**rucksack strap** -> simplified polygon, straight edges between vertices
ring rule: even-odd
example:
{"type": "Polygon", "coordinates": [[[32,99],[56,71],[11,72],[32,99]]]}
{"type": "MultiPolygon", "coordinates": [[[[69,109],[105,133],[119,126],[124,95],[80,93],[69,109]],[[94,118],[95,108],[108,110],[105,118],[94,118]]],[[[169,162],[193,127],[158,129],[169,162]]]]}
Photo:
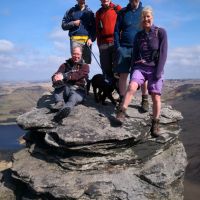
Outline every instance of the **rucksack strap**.
{"type": "Polygon", "coordinates": [[[159,37],[159,27],[155,27],[155,36],[158,37],[159,37]]]}
{"type": "Polygon", "coordinates": [[[113,7],[113,11],[114,9],[117,15],[119,11],[118,12],[117,7],[120,5],[116,5],[113,7]]]}

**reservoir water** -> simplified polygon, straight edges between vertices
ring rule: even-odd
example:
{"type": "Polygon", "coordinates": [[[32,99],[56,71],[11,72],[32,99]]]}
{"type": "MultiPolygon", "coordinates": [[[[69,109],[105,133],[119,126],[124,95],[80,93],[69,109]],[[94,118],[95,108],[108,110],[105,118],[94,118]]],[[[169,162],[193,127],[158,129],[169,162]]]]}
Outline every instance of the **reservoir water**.
{"type": "Polygon", "coordinates": [[[23,146],[19,144],[19,140],[18,139],[25,134],[25,131],[21,129],[18,125],[0,125],[0,151],[10,150],[13,151],[20,149],[23,146]]]}

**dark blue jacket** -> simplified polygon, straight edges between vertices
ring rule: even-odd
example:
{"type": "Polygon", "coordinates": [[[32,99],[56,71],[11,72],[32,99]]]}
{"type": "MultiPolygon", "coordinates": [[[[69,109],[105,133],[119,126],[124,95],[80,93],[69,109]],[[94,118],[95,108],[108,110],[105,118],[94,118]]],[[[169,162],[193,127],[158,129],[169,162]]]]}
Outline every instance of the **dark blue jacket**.
{"type": "Polygon", "coordinates": [[[88,36],[93,42],[96,38],[95,23],[94,13],[89,9],[87,5],[86,5],[84,10],[80,10],[80,6],[76,5],[75,6],[68,10],[65,14],[62,21],[62,29],[65,30],[69,30],[69,36],[88,36]],[[75,26],[72,22],[76,20],[81,20],[81,23],[79,27],[75,26]]]}
{"type": "Polygon", "coordinates": [[[129,4],[118,13],[117,21],[115,26],[114,39],[115,47],[117,48],[121,46],[130,47],[132,47],[133,46],[134,38],[136,34],[140,29],[141,31],[140,24],[140,19],[143,7],[142,8],[142,4],[140,1],[138,8],[135,10],[133,10],[130,4],[129,4]]]}

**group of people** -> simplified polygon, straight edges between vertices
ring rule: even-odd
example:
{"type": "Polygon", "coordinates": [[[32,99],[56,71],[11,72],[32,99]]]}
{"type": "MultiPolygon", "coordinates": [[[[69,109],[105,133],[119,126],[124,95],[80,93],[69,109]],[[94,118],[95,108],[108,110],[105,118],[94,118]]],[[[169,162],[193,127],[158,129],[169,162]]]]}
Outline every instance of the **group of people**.
{"type": "Polygon", "coordinates": [[[110,81],[116,74],[119,76],[119,87],[120,103],[117,109],[116,120],[122,126],[126,116],[126,111],[136,91],[141,87],[142,93],[142,100],[141,105],[145,113],[149,109],[148,98],[148,94],[151,94],[153,105],[153,114],[151,130],[151,134],[155,137],[159,136],[159,121],[161,106],[161,92],[163,84],[163,75],[164,67],[167,55],[167,36],[166,31],[162,28],[158,27],[153,24],[153,11],[151,7],[143,7],[141,0],[130,0],[127,6],[123,8],[119,5],[114,4],[111,0],[100,0],[101,6],[95,14],[89,9],[84,0],[77,0],[77,4],[66,12],[62,21],[62,29],[69,31],[71,53],[72,57],[59,67],[57,72],[51,77],[55,88],[54,94],[56,102],[54,108],[59,110],[55,116],[55,121],[60,121],[69,114],[73,106],[81,102],[85,97],[85,89],[89,71],[89,64],[91,64],[92,43],[97,39],[97,44],[99,49],[101,69],[104,76],[110,81]],[[130,74],[130,81],[127,89],[127,79],[130,74]]]}

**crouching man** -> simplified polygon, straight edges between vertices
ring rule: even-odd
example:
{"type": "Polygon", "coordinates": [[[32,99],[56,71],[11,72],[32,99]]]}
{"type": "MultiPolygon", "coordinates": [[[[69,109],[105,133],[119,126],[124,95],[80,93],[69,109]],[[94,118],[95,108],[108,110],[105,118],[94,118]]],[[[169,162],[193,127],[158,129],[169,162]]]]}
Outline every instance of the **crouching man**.
{"type": "Polygon", "coordinates": [[[54,121],[58,122],[62,121],[63,118],[67,117],[74,106],[82,102],[84,99],[86,95],[86,85],[88,77],[89,71],[89,65],[85,63],[83,59],[82,58],[82,48],[79,46],[75,46],[72,51],[72,58],[69,59],[59,67],[58,71],[52,76],[53,87],[55,88],[53,95],[55,99],[55,105],[52,106],[53,109],[58,111],[54,117],[54,121]]]}

